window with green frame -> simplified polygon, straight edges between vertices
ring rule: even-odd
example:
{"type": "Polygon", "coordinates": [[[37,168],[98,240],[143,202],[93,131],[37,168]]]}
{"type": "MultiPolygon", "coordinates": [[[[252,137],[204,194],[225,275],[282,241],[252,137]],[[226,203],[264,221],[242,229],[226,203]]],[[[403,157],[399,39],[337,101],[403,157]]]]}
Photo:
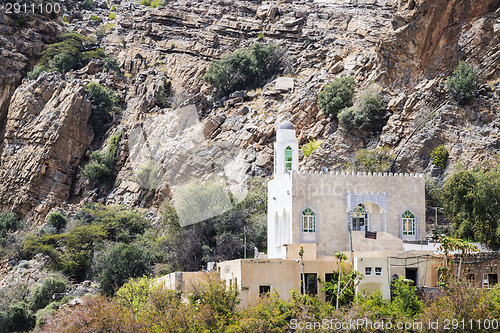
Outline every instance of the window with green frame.
{"type": "Polygon", "coordinates": [[[292,169],[292,149],[289,145],[285,150],[285,171],[291,171],[292,169]]]}
{"type": "Polygon", "coordinates": [[[416,234],[415,225],[415,216],[411,211],[407,210],[402,215],[402,231],[403,235],[414,235],[416,234]]]}
{"type": "Polygon", "coordinates": [[[302,231],[305,232],[316,232],[316,213],[310,208],[306,208],[302,213],[302,231]]]}

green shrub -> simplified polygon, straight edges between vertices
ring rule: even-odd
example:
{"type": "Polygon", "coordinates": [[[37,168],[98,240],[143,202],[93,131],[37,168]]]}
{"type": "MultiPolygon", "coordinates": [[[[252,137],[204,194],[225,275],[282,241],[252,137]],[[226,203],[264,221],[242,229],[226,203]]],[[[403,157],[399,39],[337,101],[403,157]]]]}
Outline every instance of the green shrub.
{"type": "Polygon", "coordinates": [[[48,215],[47,224],[48,225],[55,228],[58,232],[65,228],[67,224],[67,219],[64,215],[59,212],[53,212],[48,215]]]}
{"type": "Polygon", "coordinates": [[[422,300],[421,302],[415,293],[415,287],[411,286],[407,283],[404,282],[402,277],[398,278],[400,279],[394,281],[391,286],[392,288],[392,297],[391,306],[396,313],[404,314],[407,318],[414,318],[422,312],[424,308],[422,300]]]}
{"type": "Polygon", "coordinates": [[[34,311],[45,308],[48,304],[52,302],[52,296],[56,293],[62,293],[66,291],[68,285],[68,281],[63,275],[59,274],[51,274],[33,288],[31,294],[30,302],[29,304],[31,309],[34,311]]]}
{"type": "Polygon", "coordinates": [[[192,306],[196,306],[198,304],[209,306],[213,311],[217,317],[218,321],[228,323],[230,319],[236,312],[236,308],[239,303],[238,292],[234,285],[227,287],[225,281],[209,281],[209,283],[203,285],[199,288],[195,289],[189,296],[189,299],[192,306]]]}
{"type": "Polygon", "coordinates": [[[97,256],[93,270],[100,284],[102,292],[107,295],[111,295],[127,281],[131,278],[141,277],[151,273],[151,258],[134,245],[121,243],[117,243],[110,245],[102,252],[97,256]]]}
{"type": "Polygon", "coordinates": [[[51,71],[56,71],[61,73],[65,73],[72,69],[76,67],[78,59],[77,59],[69,54],[65,53],[61,53],[54,56],[48,63],[48,67],[49,67],[51,71]]]}
{"type": "Polygon", "coordinates": [[[161,108],[165,108],[169,106],[171,103],[172,92],[171,83],[165,76],[164,79],[164,83],[160,89],[156,104],[161,108]]]}
{"type": "MultiPolygon", "coordinates": [[[[339,305],[344,306],[350,304],[354,300],[355,292],[355,285],[354,281],[362,277],[360,273],[354,270],[347,271],[342,263],[342,271],[340,283],[340,289],[342,292],[339,296],[339,305]]],[[[334,304],[336,304],[337,295],[338,289],[338,272],[334,272],[332,280],[328,282],[323,282],[323,287],[322,291],[326,293],[328,300],[334,304]]]]}
{"type": "Polygon", "coordinates": [[[99,181],[107,181],[112,179],[114,175],[114,168],[115,160],[121,136],[120,131],[111,136],[106,150],[96,151],[93,152],[90,157],[90,162],[83,168],[82,173],[82,177],[88,180],[92,183],[99,181]]]}
{"type": "Polygon", "coordinates": [[[90,18],[90,20],[96,21],[99,20],[99,16],[98,16],[94,14],[92,14],[90,18]]]}
{"type": "Polygon", "coordinates": [[[16,24],[17,26],[22,28],[26,27],[27,23],[26,17],[22,16],[20,17],[16,20],[16,24]]]}
{"type": "Polygon", "coordinates": [[[378,95],[375,91],[370,89],[361,95],[358,103],[354,106],[342,110],[338,115],[339,123],[348,131],[352,131],[359,130],[369,132],[377,132],[381,130],[384,124],[383,120],[384,112],[382,103],[378,95]]]}
{"type": "Polygon", "coordinates": [[[393,159],[393,155],[390,154],[390,150],[387,148],[378,148],[371,150],[365,149],[361,149],[357,151],[353,162],[348,164],[348,168],[352,171],[357,172],[385,172],[389,167],[393,159]]]}
{"type": "Polygon", "coordinates": [[[111,10],[114,11],[118,10],[117,9],[116,5],[113,5],[111,10]]]}
{"type": "Polygon", "coordinates": [[[90,45],[96,42],[91,39],[74,32],[65,32],[59,37],[59,41],[56,43],[48,45],[46,49],[42,52],[42,57],[39,65],[35,67],[33,71],[29,73],[29,79],[36,79],[42,70],[53,71],[57,71],[61,73],[65,73],[70,70],[80,68],[87,63],[90,59],[97,58],[104,58],[105,56],[102,49],[91,50],[87,50],[88,46],[93,47],[90,45]]]}
{"type": "Polygon", "coordinates": [[[155,165],[154,160],[151,160],[139,166],[135,174],[137,182],[144,188],[153,190],[157,189],[160,184],[160,178],[159,171],[156,164],[155,165]]]}
{"type": "Polygon", "coordinates": [[[140,5],[149,6],[151,6],[151,0],[141,0],[140,3],[140,5]]]}
{"type": "Polygon", "coordinates": [[[53,302],[50,304],[45,308],[41,309],[36,312],[36,329],[40,330],[45,324],[48,318],[56,312],[57,308],[55,310],[52,305],[53,303],[57,304],[57,302],[53,302]]]}
{"type": "Polygon", "coordinates": [[[446,83],[448,90],[453,98],[460,104],[465,104],[473,98],[477,93],[479,89],[481,83],[481,79],[476,69],[472,65],[468,65],[466,62],[460,61],[459,64],[452,74],[452,75],[447,78],[446,83]]]}
{"type": "Polygon", "coordinates": [[[354,78],[350,77],[342,77],[338,78],[326,85],[318,95],[318,105],[320,110],[322,110],[325,116],[331,116],[336,117],[339,111],[347,107],[352,106],[352,102],[355,86],[355,82],[354,78]]]}
{"type": "Polygon", "coordinates": [[[484,170],[477,168],[473,170],[465,170],[459,166],[448,175],[441,190],[441,201],[447,215],[453,223],[452,232],[455,237],[480,242],[492,249],[498,249],[500,246],[500,168],[497,158],[496,165],[484,170]]]}
{"type": "Polygon", "coordinates": [[[284,53],[278,45],[274,44],[264,45],[258,42],[247,49],[239,49],[229,54],[224,55],[221,59],[212,61],[203,79],[214,87],[218,96],[224,96],[238,90],[249,89],[257,87],[272,76],[282,71],[284,66],[284,53]]]}
{"type": "Polygon", "coordinates": [[[74,63],[80,65],[82,57],[82,53],[85,49],[84,44],[90,42],[90,39],[79,34],[75,32],[65,32],[59,37],[59,41],[56,43],[48,45],[46,49],[42,53],[42,57],[40,63],[42,65],[48,65],[51,60],[56,56],[64,53],[69,55],[74,58],[74,63]]]}
{"type": "Polygon", "coordinates": [[[109,14],[109,19],[112,20],[116,18],[116,13],[113,12],[109,14]]]}
{"type": "Polygon", "coordinates": [[[94,249],[94,245],[106,239],[106,230],[100,226],[94,225],[83,225],[72,229],[68,232],[64,234],[45,234],[37,237],[33,235],[27,237],[23,244],[23,251],[28,255],[33,256],[39,253],[46,255],[49,259],[49,267],[53,269],[58,270],[81,282],[86,276],[86,274],[90,267],[94,249]]]}
{"type": "Polygon", "coordinates": [[[4,213],[0,213],[0,237],[3,237],[2,238],[6,236],[8,231],[13,231],[17,230],[18,226],[18,222],[16,213],[2,212],[4,213]]]}
{"type": "Polygon", "coordinates": [[[34,316],[29,309],[28,305],[24,302],[20,301],[21,302],[14,303],[9,306],[4,316],[5,324],[5,332],[22,332],[29,331],[34,328],[36,321],[34,316]]]}
{"type": "Polygon", "coordinates": [[[105,61],[103,68],[108,71],[110,71],[112,70],[116,72],[121,72],[121,69],[117,59],[113,57],[108,57],[104,59],[104,63],[105,61]]]}
{"type": "Polygon", "coordinates": [[[87,51],[82,53],[82,61],[83,59],[86,63],[87,62],[92,59],[102,59],[106,58],[106,56],[102,48],[96,48],[98,49],[87,51]]]}
{"type": "Polygon", "coordinates": [[[83,2],[83,6],[85,9],[89,9],[92,8],[93,4],[93,0],[84,0],[83,2]]]}
{"type": "Polygon", "coordinates": [[[302,149],[304,156],[308,157],[320,146],[323,141],[319,140],[312,140],[302,146],[302,149]]]}
{"type": "Polygon", "coordinates": [[[103,86],[96,82],[91,82],[87,84],[85,91],[91,103],[92,111],[91,121],[94,131],[98,134],[101,132],[105,125],[110,119],[110,114],[116,102],[116,98],[114,93],[108,88],[103,86]]]}
{"type": "Polygon", "coordinates": [[[140,211],[131,210],[121,206],[105,206],[92,203],[87,203],[81,210],[78,215],[78,219],[85,223],[91,223],[100,226],[105,230],[108,240],[115,242],[120,242],[129,243],[133,241],[137,235],[143,234],[146,230],[150,228],[150,223],[140,211]]]}
{"type": "Polygon", "coordinates": [[[41,73],[41,72],[46,71],[46,68],[42,65],[35,65],[32,71],[28,72],[27,75],[28,79],[33,80],[37,79],[41,73]]]}
{"type": "Polygon", "coordinates": [[[433,150],[430,155],[433,164],[437,166],[443,171],[446,167],[448,156],[449,155],[448,150],[443,146],[445,145],[440,145],[433,150]]]}

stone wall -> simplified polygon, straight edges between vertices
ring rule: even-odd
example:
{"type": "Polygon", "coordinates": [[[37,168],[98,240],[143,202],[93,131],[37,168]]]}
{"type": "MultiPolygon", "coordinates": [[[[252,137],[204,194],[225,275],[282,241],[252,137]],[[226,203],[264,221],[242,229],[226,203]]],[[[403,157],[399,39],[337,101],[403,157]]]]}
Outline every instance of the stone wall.
{"type": "MultiPolygon", "coordinates": [[[[347,219],[347,208],[346,197],[348,192],[359,193],[386,193],[388,199],[383,230],[396,237],[401,238],[401,214],[409,209],[417,216],[417,231],[413,241],[425,237],[425,187],[423,175],[397,174],[355,174],[329,173],[325,174],[293,172],[292,179],[293,184],[292,205],[292,241],[300,244],[301,211],[310,206],[317,214],[317,222],[318,257],[333,255],[335,252],[349,250],[349,237],[347,219]]],[[[373,229],[377,230],[379,216],[371,216],[373,220],[378,222],[372,224],[373,229]]]]}

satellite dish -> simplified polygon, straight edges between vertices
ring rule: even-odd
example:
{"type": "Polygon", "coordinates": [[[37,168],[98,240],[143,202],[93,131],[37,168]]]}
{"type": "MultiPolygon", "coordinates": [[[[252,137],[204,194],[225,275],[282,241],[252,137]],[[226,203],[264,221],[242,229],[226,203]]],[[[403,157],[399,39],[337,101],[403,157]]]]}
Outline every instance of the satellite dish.
{"type": "Polygon", "coordinates": [[[324,172],[328,172],[328,168],[326,166],[322,166],[324,167],[321,167],[321,171],[324,172]]]}

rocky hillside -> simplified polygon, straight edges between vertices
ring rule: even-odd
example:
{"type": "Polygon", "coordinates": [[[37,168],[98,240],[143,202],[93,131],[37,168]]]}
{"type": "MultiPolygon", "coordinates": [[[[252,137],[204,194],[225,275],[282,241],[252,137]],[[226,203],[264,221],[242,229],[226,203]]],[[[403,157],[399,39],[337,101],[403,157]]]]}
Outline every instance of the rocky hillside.
{"type": "Polygon", "coordinates": [[[255,176],[271,177],[276,124],[289,119],[296,127],[301,145],[312,139],[325,140],[309,158],[302,157],[301,166],[316,170],[324,166],[332,170],[343,168],[360,148],[388,147],[395,154],[413,129],[438,105],[448,98],[443,82],[461,59],[485,69],[480,96],[466,107],[450,103],[425,123],[403,150],[396,166],[397,173],[430,171],[429,152],[442,143],[451,152],[449,167],[461,161],[470,167],[490,158],[500,150],[500,85],[499,80],[500,10],[497,1],[401,0],[383,0],[265,1],[170,1],[166,6],[157,8],[121,1],[95,1],[93,7],[85,9],[81,3],[67,0],[59,17],[29,15],[21,26],[12,15],[0,12],[0,58],[0,207],[2,211],[12,210],[35,225],[41,225],[52,208],[69,209],[88,201],[134,206],[157,207],[171,196],[176,179],[171,170],[185,179],[207,173],[224,174],[237,185],[255,176]],[[257,41],[277,44],[286,51],[287,68],[282,77],[271,80],[260,89],[239,91],[222,98],[216,98],[211,87],[202,79],[211,61],[238,48],[249,47],[257,41]],[[379,133],[362,134],[343,130],[335,119],[325,118],[317,105],[318,92],[336,76],[354,76],[358,95],[368,86],[377,85],[387,106],[386,124],[379,133]],[[109,70],[104,60],[94,59],[83,68],[65,73],[43,73],[34,81],[25,76],[40,59],[42,49],[55,42],[61,33],[70,30],[96,39],[107,56],[118,59],[120,70],[109,70]],[[118,158],[114,166],[115,182],[93,186],[81,177],[81,169],[88,163],[91,152],[107,146],[111,135],[121,133],[118,158]],[[90,80],[114,90],[119,102],[114,116],[101,133],[95,133],[90,121],[92,110],[85,88],[90,80]],[[146,185],[138,179],[144,163],[153,156],[161,156],[163,185],[146,185]],[[166,85],[172,90],[167,104],[161,101],[166,85]]]}

